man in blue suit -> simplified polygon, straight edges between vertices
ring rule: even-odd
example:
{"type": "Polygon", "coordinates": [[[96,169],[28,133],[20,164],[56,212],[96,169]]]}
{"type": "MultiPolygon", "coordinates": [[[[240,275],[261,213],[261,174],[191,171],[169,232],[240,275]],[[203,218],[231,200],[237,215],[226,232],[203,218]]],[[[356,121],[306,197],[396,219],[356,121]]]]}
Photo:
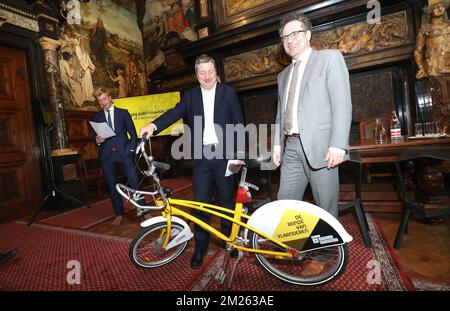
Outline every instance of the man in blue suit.
{"type": "Polygon", "coordinates": [[[102,168],[111,196],[112,203],[116,217],[113,221],[113,225],[120,225],[123,220],[123,205],[122,198],[115,188],[117,181],[117,175],[119,168],[124,173],[128,181],[128,185],[134,189],[138,189],[138,177],[136,173],[133,156],[137,141],[136,130],[131,117],[127,110],[114,107],[110,94],[108,89],[101,87],[94,92],[94,96],[102,109],[94,115],[92,121],[97,123],[106,122],[112,128],[116,135],[107,139],[97,135],[94,139],[99,146],[98,153],[102,168]],[[131,140],[127,137],[129,133],[131,140]]]}
{"type": "MultiPolygon", "coordinates": [[[[217,204],[234,210],[234,181],[233,176],[225,177],[227,159],[233,159],[236,148],[233,143],[232,150],[227,150],[232,134],[236,142],[236,133],[228,133],[226,129],[227,125],[235,126],[239,124],[243,126],[244,120],[238,99],[234,89],[226,85],[217,83],[217,73],[214,59],[204,54],[197,57],[195,64],[195,72],[200,85],[185,93],[180,102],[172,109],[168,111],[148,125],[140,129],[140,136],[145,135],[149,137],[156,131],[162,131],[182,117],[190,127],[191,155],[193,167],[193,180],[194,200],[205,203],[211,203],[216,192],[217,204]]],[[[199,268],[203,263],[203,258],[207,252],[210,234],[199,226],[195,226],[194,233],[196,243],[191,262],[192,269],[199,268]]],[[[222,220],[221,227],[223,233],[229,236],[231,229],[231,222],[222,220]]],[[[208,223],[210,222],[210,215],[202,212],[196,212],[198,217],[208,223]]]]}

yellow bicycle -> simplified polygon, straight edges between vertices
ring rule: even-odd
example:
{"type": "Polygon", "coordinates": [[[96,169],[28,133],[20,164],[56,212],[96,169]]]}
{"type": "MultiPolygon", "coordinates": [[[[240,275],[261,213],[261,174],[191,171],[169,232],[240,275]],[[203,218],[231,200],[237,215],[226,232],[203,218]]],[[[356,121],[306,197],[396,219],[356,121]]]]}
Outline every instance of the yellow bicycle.
{"type": "MultiPolygon", "coordinates": [[[[168,264],[182,254],[193,235],[188,223],[195,223],[227,243],[227,251],[238,250],[238,257],[230,278],[230,285],[238,263],[245,252],[253,253],[261,265],[274,276],[286,282],[301,285],[315,285],[327,282],[339,275],[345,268],[348,258],[348,244],[353,239],[333,216],[317,206],[302,201],[288,200],[273,201],[260,207],[251,215],[247,215],[248,209],[243,205],[251,201],[250,188],[259,189],[246,181],[247,169],[245,163],[242,167],[241,177],[236,197],[235,209],[231,210],[220,206],[187,200],[171,198],[171,189],[161,187],[156,169],[167,170],[171,168],[168,164],[155,161],[151,155],[151,145],[144,139],[138,146],[139,159],[144,158],[148,168],[143,173],[154,180],[155,191],[143,191],[130,188],[122,184],[116,184],[117,191],[140,211],[158,210],[161,214],[141,222],[142,229],[133,240],[129,249],[129,257],[135,265],[144,268],[155,268],[168,264]],[[192,210],[202,211],[233,222],[230,235],[226,236],[215,228],[191,214],[192,210]],[[302,272],[305,265],[311,259],[326,261],[325,268],[315,275],[306,275],[302,272]],[[154,206],[145,206],[137,203],[145,194],[154,197],[154,206]],[[149,147],[150,152],[146,152],[146,143],[149,147]]],[[[217,278],[219,282],[223,284],[227,272],[228,258],[217,278]]]]}

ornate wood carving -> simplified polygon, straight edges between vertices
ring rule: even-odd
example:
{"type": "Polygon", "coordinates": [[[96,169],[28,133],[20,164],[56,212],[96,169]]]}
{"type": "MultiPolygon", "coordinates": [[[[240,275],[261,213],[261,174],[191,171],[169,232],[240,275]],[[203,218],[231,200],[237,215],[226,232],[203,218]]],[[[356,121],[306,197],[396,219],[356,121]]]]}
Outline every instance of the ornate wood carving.
{"type": "MultiPolygon", "coordinates": [[[[314,34],[312,40],[312,46],[316,49],[339,49],[346,55],[347,63],[349,69],[357,68],[365,63],[385,61],[390,59],[387,57],[381,61],[379,55],[372,54],[385,49],[410,43],[408,33],[406,13],[407,12],[403,11],[383,17],[380,24],[371,25],[366,22],[362,22],[345,26],[335,28],[335,29],[314,34]]],[[[280,72],[289,62],[280,44],[275,44],[228,57],[223,60],[224,64],[224,72],[226,82],[233,82],[280,72]]],[[[404,54],[410,53],[410,49],[406,48],[397,53],[392,50],[389,50],[391,61],[396,60],[392,58],[402,58],[404,54]]]]}
{"type": "Polygon", "coordinates": [[[447,10],[450,4],[449,0],[444,1],[428,0],[428,6],[423,11],[429,14],[424,13],[422,17],[422,24],[417,36],[416,40],[415,59],[418,69],[416,76],[419,79],[431,76],[438,76],[442,74],[450,74],[450,21],[447,14],[447,10]]]}
{"type": "Polygon", "coordinates": [[[6,9],[11,10],[14,8],[7,6],[4,4],[0,3],[0,15],[1,15],[6,19],[4,22],[5,24],[8,23],[36,32],[40,31],[39,30],[39,26],[38,23],[35,19],[34,15],[23,12],[18,12],[22,14],[27,14],[30,18],[17,14],[11,12],[6,10],[6,9]]]}
{"type": "Polygon", "coordinates": [[[282,64],[280,48],[280,44],[276,44],[270,46],[236,55],[224,59],[225,82],[230,82],[268,74],[272,73],[276,73],[280,71],[285,67],[282,64]]]}
{"type": "Polygon", "coordinates": [[[407,20],[406,12],[404,11],[382,16],[380,24],[369,24],[365,21],[354,24],[338,27],[332,30],[314,34],[311,43],[314,48],[319,49],[338,49],[345,55],[355,55],[365,52],[369,52],[409,43],[407,20]]]}
{"type": "Polygon", "coordinates": [[[428,78],[430,79],[431,93],[433,104],[432,108],[433,112],[433,120],[438,122],[441,130],[446,132],[446,133],[450,134],[450,75],[440,75],[442,76],[428,78]]]}

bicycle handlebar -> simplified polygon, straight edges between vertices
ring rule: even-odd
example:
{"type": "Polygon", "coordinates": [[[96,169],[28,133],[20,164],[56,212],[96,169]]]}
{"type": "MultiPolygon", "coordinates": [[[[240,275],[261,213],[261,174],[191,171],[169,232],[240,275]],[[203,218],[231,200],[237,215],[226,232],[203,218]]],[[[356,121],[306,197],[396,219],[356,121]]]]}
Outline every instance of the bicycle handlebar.
{"type": "Polygon", "coordinates": [[[136,207],[140,209],[153,210],[160,210],[166,207],[167,203],[166,197],[162,195],[162,191],[159,187],[158,190],[152,192],[133,189],[122,184],[118,183],[115,187],[119,194],[136,207]],[[153,206],[141,205],[136,201],[143,198],[143,195],[149,195],[154,196],[159,193],[164,203],[160,206],[153,206]]]}
{"type": "Polygon", "coordinates": [[[149,167],[149,168],[154,167],[154,168],[158,168],[164,171],[170,170],[170,164],[165,163],[163,162],[155,161],[151,155],[147,154],[147,152],[145,149],[145,145],[148,140],[148,142],[151,147],[150,139],[142,138],[141,138],[136,149],[136,154],[142,153],[146,162],[149,167]]]}
{"type": "Polygon", "coordinates": [[[162,162],[154,161],[153,159],[152,164],[152,165],[164,171],[166,171],[170,170],[170,164],[169,164],[162,162]]]}

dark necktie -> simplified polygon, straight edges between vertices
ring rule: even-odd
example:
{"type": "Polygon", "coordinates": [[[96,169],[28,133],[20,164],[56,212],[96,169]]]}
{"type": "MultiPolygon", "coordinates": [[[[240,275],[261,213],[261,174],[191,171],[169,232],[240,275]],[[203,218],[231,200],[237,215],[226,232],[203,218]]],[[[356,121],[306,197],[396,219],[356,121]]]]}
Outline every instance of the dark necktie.
{"type": "Polygon", "coordinates": [[[300,61],[296,61],[293,65],[293,71],[292,75],[289,89],[288,93],[288,97],[287,104],[286,104],[284,128],[287,134],[289,134],[293,126],[293,114],[294,100],[295,94],[298,78],[298,73],[300,65],[300,61]]]}
{"type": "Polygon", "coordinates": [[[107,120],[109,127],[110,125],[110,128],[114,130],[112,125],[112,121],[110,111],[109,109],[107,110],[108,114],[107,120]]]}

